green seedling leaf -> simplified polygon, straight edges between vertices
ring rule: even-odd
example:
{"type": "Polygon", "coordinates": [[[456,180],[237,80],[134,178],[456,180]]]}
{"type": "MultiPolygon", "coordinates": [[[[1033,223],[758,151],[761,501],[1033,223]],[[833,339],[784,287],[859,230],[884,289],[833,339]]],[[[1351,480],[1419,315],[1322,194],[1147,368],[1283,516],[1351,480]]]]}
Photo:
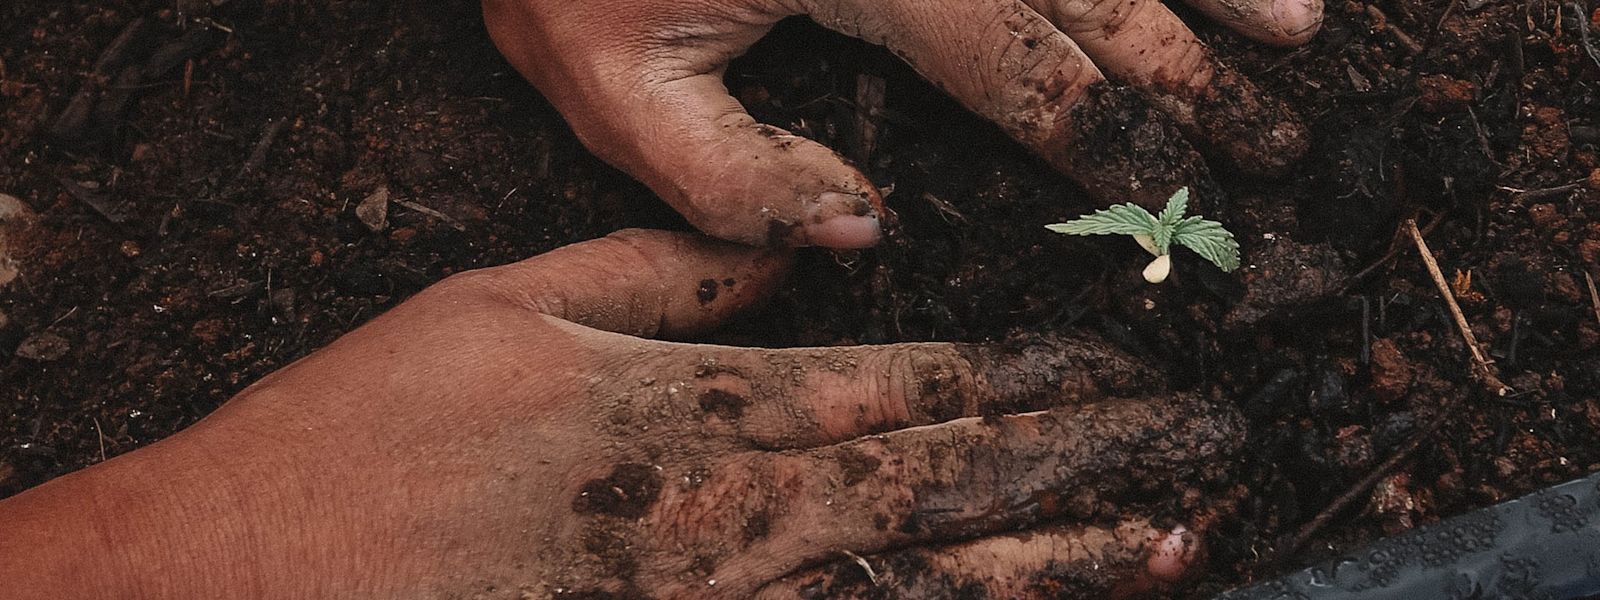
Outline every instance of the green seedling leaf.
{"type": "Polygon", "coordinates": [[[1185,216],[1190,196],[1189,188],[1182,188],[1172,195],[1158,217],[1138,205],[1129,203],[1114,206],[1066,223],[1047,225],[1047,229],[1055,232],[1074,235],[1131,235],[1146,249],[1157,257],[1145,270],[1145,278],[1154,284],[1165,280],[1171,268],[1170,249],[1172,242],[1187,247],[1225,271],[1236,270],[1240,263],[1239,247],[1232,234],[1219,223],[1196,216],[1185,216]]]}
{"type": "Polygon", "coordinates": [[[1164,255],[1170,253],[1170,247],[1176,227],[1183,219],[1186,211],[1189,198],[1189,189],[1185,187],[1180,189],[1171,196],[1158,218],[1158,225],[1152,236],[1153,241],[1158,249],[1158,255],[1164,255]]]}
{"type": "Polygon", "coordinates": [[[1110,207],[1070,222],[1047,225],[1046,228],[1054,232],[1073,235],[1123,235],[1152,234],[1158,226],[1158,220],[1144,208],[1129,203],[1110,207]]]}
{"type": "Polygon", "coordinates": [[[1172,236],[1173,241],[1194,251],[1226,272],[1232,272],[1240,266],[1240,257],[1239,246],[1233,235],[1225,229],[1221,223],[1196,217],[1192,217],[1181,220],[1174,229],[1172,236]]]}
{"type": "Polygon", "coordinates": [[[1184,187],[1175,192],[1169,199],[1167,204],[1158,217],[1159,223],[1166,228],[1173,228],[1177,226],[1187,209],[1190,193],[1188,188],[1184,187]]]}

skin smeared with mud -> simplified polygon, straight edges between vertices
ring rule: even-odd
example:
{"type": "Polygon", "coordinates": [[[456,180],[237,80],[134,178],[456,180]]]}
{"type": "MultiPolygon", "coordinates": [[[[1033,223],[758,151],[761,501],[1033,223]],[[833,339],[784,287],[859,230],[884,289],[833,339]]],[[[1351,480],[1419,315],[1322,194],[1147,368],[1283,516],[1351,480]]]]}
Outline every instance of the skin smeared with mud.
{"type": "Polygon", "coordinates": [[[964,416],[1009,414],[1116,397],[1134,397],[1158,391],[1162,379],[1155,370],[1094,336],[1026,336],[990,345],[935,343],[906,344],[889,354],[851,347],[786,350],[729,351],[684,346],[674,360],[678,366],[659,369],[598,393],[606,404],[619,407],[605,422],[606,430],[617,435],[641,435],[667,421],[694,422],[709,434],[738,436],[755,447],[773,449],[841,442],[863,432],[871,433],[948,421],[964,416]]]}
{"type": "MultiPolygon", "coordinates": [[[[1123,512],[1118,499],[1131,495],[1177,495],[1208,476],[1205,465],[1236,449],[1239,420],[1224,408],[1190,399],[1137,401],[1111,399],[1160,393],[1159,375],[1097,338],[1020,336],[995,345],[908,344],[886,353],[867,348],[747,350],[671,344],[621,377],[596,382],[589,393],[600,440],[624,440],[589,468],[594,474],[572,493],[570,525],[582,552],[558,544],[545,549],[545,560],[563,567],[544,576],[552,598],[747,597],[753,571],[776,563],[784,573],[838,557],[800,553],[787,538],[840,526],[849,533],[824,545],[868,552],[936,541],[946,543],[1058,519],[1105,521],[1123,512]],[[1053,412],[1000,416],[1055,406],[1053,412]],[[901,431],[858,439],[861,433],[901,431]]],[[[936,548],[920,552],[929,573],[906,591],[962,588],[997,599],[1022,590],[1106,590],[1145,581],[1161,570],[1148,561],[1158,547],[1146,526],[1112,535],[1094,527],[1068,536],[1074,549],[1097,539],[1088,550],[1039,556],[1041,563],[1016,566],[1033,579],[1026,588],[1015,579],[988,587],[958,567],[977,564],[936,548]]],[[[1001,540],[1033,540],[1033,534],[1012,534],[1001,540]]]]}
{"type": "MultiPolygon", "coordinates": [[[[1305,154],[1309,147],[1309,134],[1297,116],[1280,100],[1262,95],[1254,85],[1233,69],[1219,64],[1203,86],[1152,85],[1148,94],[1151,102],[1173,117],[1187,138],[1194,140],[1211,155],[1223,160],[1232,168],[1251,175],[1278,175],[1305,154]]],[[[1209,56],[1210,49],[1202,49],[1209,56]]]]}
{"type": "Polygon", "coordinates": [[[1097,337],[1082,335],[1070,337],[1047,335],[1022,334],[990,345],[957,345],[956,350],[982,373],[996,402],[988,405],[986,415],[1024,412],[1059,405],[1067,398],[1094,400],[1109,397],[1137,397],[1159,390],[1162,380],[1159,372],[1097,337]]]}
{"type": "MultiPolygon", "coordinates": [[[[836,548],[868,553],[980,538],[986,543],[1081,548],[1067,553],[1034,553],[1041,562],[1016,566],[1032,580],[978,582],[959,546],[912,551],[934,574],[915,578],[927,589],[965,589],[982,597],[1011,597],[1016,590],[1142,590],[1184,568],[1188,536],[1179,538],[1178,551],[1144,520],[1128,527],[1094,527],[983,538],[1058,520],[1105,524],[1138,512],[1125,497],[1178,496],[1216,475],[1210,467],[1239,448],[1242,423],[1229,408],[1191,398],[1163,396],[1160,374],[1098,338],[1020,335],[993,345],[921,343],[892,346],[764,350],[650,342],[648,350],[622,351],[619,376],[590,380],[585,403],[603,452],[582,468],[590,477],[571,491],[571,516],[549,538],[576,537],[580,553],[557,543],[542,550],[541,592],[555,598],[747,597],[770,579],[840,558],[836,548]]],[[[698,306],[719,299],[706,290],[725,288],[719,277],[702,277],[679,303],[698,306]]],[[[626,337],[579,329],[574,334],[610,347],[638,346],[626,337]]]]}
{"type": "Polygon", "coordinates": [[[1133,89],[1099,81],[1087,88],[1081,101],[1072,107],[1063,122],[1064,130],[1051,133],[1046,139],[1033,144],[1045,157],[1060,168],[1069,170],[1076,181],[1090,189],[1127,189],[1125,200],[1158,212],[1172,192],[1184,187],[1191,188],[1192,206],[1199,211],[1215,203],[1220,193],[1203,158],[1186,139],[1174,120],[1133,89]]]}
{"type": "MultiPolygon", "coordinates": [[[[1180,495],[1195,483],[1213,477],[1212,465],[1242,444],[1242,421],[1228,409],[1198,400],[1181,398],[1168,401],[1105,401],[1015,416],[963,418],[940,426],[920,427],[813,448],[801,445],[782,451],[740,450],[708,431],[664,436],[648,469],[626,461],[584,485],[574,503],[573,521],[582,533],[583,553],[560,561],[568,566],[553,575],[559,598],[635,598],[644,589],[653,597],[747,597],[748,573],[768,564],[788,572],[839,556],[811,556],[794,548],[793,536],[802,535],[812,544],[872,552],[918,544],[949,542],[1024,528],[1058,518],[1093,522],[1117,518],[1121,499],[1154,495],[1180,495]],[[652,482],[663,482],[656,500],[652,482]]],[[[1142,590],[1175,568],[1158,557],[1171,546],[1142,522],[1111,531],[1093,527],[1046,534],[1018,534],[1003,539],[1024,541],[1042,535],[1058,536],[1080,551],[1041,556],[1038,563],[1017,566],[1032,579],[985,582],[972,573],[971,559],[939,549],[916,550],[895,560],[925,562],[924,575],[910,576],[917,567],[908,563],[904,590],[966,589],[978,598],[1041,594],[1048,590],[1111,590],[1115,584],[1142,590]]],[[[637,461],[638,450],[606,460],[637,461]]],[[[852,562],[824,573],[846,573],[852,562]]],[[[638,406],[613,406],[607,410],[638,410],[638,406]]]]}
{"type": "Polygon", "coordinates": [[[803,600],[915,598],[959,598],[964,600],[1048,598],[1129,597],[1161,591],[1198,557],[1196,538],[1186,532],[1154,530],[1146,519],[1131,519],[1111,525],[1045,526],[1023,533],[999,535],[973,542],[898,551],[863,559],[866,567],[852,558],[789,577],[765,588],[757,598],[799,598],[803,600]]]}

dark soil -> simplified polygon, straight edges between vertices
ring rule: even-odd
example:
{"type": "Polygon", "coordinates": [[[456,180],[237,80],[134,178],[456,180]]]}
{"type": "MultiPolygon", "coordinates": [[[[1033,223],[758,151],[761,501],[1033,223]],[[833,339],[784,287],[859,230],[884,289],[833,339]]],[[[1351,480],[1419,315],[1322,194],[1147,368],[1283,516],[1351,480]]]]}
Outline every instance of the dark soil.
{"type": "MultiPolygon", "coordinates": [[[[1600,270],[1600,14],[1570,1],[1331,2],[1324,30],[1306,49],[1266,49],[1191,19],[1234,67],[1301,113],[1312,133],[1309,157],[1273,180],[1218,171],[1231,203],[1215,213],[1241,237],[1248,268],[1231,278],[1183,254],[1168,284],[1145,285],[1138,253],[1118,241],[1054,236],[1042,228],[1090,209],[1083,192],[926,85],[885,52],[796,22],[787,23],[731,71],[729,85],[758,117],[846,151],[885,189],[898,226],[882,248],[864,253],[807,253],[788,289],[768,310],[719,335],[719,342],[774,346],[1004,338],[1016,332],[1091,331],[1168,374],[1173,387],[1240,404],[1251,422],[1248,450],[1214,500],[1209,573],[1191,588],[1194,598],[1396,532],[1600,469],[1600,325],[1585,277],[1600,270]],[[1472,378],[1467,351],[1400,223],[1409,217],[1420,221],[1469,321],[1514,393],[1497,397],[1472,378]],[[1420,449],[1291,553],[1281,552],[1304,524],[1418,435],[1420,449]],[[856,89],[883,81],[887,105],[873,137],[857,121],[856,89]]],[[[685,227],[644,188],[586,154],[554,112],[503,62],[487,39],[474,1],[295,3],[239,0],[209,12],[155,0],[69,1],[0,5],[0,192],[21,198],[37,223],[0,228],[21,275],[0,290],[0,496],[150,443],[202,417],[248,383],[306,354],[451,272],[507,262],[630,226],[685,227]],[[395,203],[377,234],[358,218],[356,207],[381,188],[442,217],[395,203]]]]}

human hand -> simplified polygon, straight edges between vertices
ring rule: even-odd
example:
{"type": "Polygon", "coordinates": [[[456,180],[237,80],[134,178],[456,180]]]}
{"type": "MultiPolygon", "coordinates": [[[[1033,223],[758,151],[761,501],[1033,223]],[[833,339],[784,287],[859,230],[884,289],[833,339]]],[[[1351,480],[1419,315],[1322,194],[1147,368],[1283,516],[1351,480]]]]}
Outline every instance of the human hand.
{"type": "MultiPolygon", "coordinates": [[[[1246,173],[1278,171],[1303,154],[1307,143],[1303,128],[1283,104],[1265,98],[1251,83],[1221,63],[1160,0],[643,0],[623,3],[594,0],[483,0],[488,30],[508,60],[560,110],[586,145],[598,155],[644,182],[702,231],[745,244],[855,248],[873,245],[880,235],[881,198],[871,182],[826,147],[753,120],[722,85],[724,67],[786,16],[805,14],[829,28],[889,47],[927,78],[1108,202],[1130,199],[1153,209],[1181,186],[1202,190],[1201,204],[1210,196],[1209,171],[1187,140],[1246,173]],[[1104,84],[1108,76],[1137,90],[1104,84]]],[[[1279,46],[1306,42],[1321,24],[1322,0],[1189,0],[1195,7],[1252,38],[1279,46]]]]}
{"type": "Polygon", "coordinates": [[[11,589],[58,597],[235,597],[728,598],[895,593],[924,598],[980,588],[999,598],[1144,589],[1178,577],[1194,558],[1193,538],[1153,524],[1135,498],[1198,496],[1190,486],[1239,445],[1242,422],[1223,407],[1160,392],[1153,372],[1093,340],[1020,342],[1003,348],[933,343],[872,347],[766,350],[650,341],[637,336],[681,337],[707,328],[755,302],[780,281],[784,254],[664,232],[629,231],[515,264],[453,276],[312,355],[252,385],[209,417],[171,438],[0,502],[0,577],[11,589]],[[865,586],[854,562],[818,572],[807,569],[851,555],[871,556],[883,587],[865,586]]]}

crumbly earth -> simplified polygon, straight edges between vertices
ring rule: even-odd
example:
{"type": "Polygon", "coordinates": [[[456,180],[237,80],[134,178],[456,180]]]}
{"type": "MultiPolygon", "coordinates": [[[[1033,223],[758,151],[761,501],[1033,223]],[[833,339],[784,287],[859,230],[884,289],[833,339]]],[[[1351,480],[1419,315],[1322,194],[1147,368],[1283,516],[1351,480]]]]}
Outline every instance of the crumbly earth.
{"type": "MultiPolygon", "coordinates": [[[[1600,320],[1587,276],[1600,274],[1600,12],[1584,14],[1575,2],[1330,2],[1323,32],[1303,50],[1265,49],[1191,18],[1219,55],[1306,119],[1311,152],[1271,179],[1212,164],[1227,200],[1206,211],[1240,234],[1248,266],[1235,278],[1180,253],[1172,281],[1151,287],[1138,276],[1143,254],[1128,240],[1056,237],[1041,227],[1087,211],[1090,199],[994,129],[962,111],[886,53],[797,21],[786,23],[729,73],[728,84],[757,117],[849,152],[887,194],[895,228],[876,251],[806,254],[789,287],[766,310],[717,335],[717,342],[777,346],[928,340],[985,341],[1086,330],[1164,374],[1175,388],[1239,405],[1248,421],[1245,457],[1226,467],[1231,493],[1182,500],[1186,511],[1210,510],[1207,570],[1186,592],[1196,598],[1420,524],[1600,469],[1600,320]],[[1470,377],[1469,356],[1400,223],[1417,217],[1479,340],[1514,393],[1495,398],[1470,377]],[[1283,555],[1286,539],[1441,414],[1447,419],[1412,458],[1329,522],[1298,553],[1283,555]],[[883,83],[883,110],[859,111],[857,88],[883,83]]],[[[472,1],[231,2],[73,1],[0,5],[0,157],[0,203],[0,496],[133,449],[195,421],[251,381],[302,356],[451,272],[506,262],[629,226],[685,227],[641,186],[586,154],[556,114],[495,54],[472,1]],[[356,208],[383,187],[393,196],[383,220],[356,208]]],[[[749,409],[733,398],[706,397],[707,410],[728,415],[749,409]]],[[[584,511],[628,511],[631,505],[597,497],[584,511]]],[[[624,468],[615,477],[648,487],[624,468]]]]}

